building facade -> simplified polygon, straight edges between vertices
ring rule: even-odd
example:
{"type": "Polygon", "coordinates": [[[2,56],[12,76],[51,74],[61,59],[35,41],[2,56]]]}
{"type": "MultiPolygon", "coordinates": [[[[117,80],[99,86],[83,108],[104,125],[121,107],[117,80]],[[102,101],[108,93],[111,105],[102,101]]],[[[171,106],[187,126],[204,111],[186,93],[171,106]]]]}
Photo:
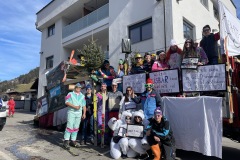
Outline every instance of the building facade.
{"type": "MultiPolygon", "coordinates": [[[[121,45],[123,38],[131,38],[132,47],[132,52],[136,51],[141,53],[148,52],[154,52],[160,49],[164,50],[169,48],[170,39],[175,39],[181,49],[186,38],[189,37],[198,42],[202,39],[202,27],[208,23],[215,32],[219,31],[218,24],[218,7],[217,0],[120,0],[53,0],[43,8],[37,13],[36,28],[42,32],[41,41],[40,60],[38,97],[40,97],[45,93],[46,79],[46,73],[50,70],[55,67],[61,62],[68,59],[72,49],[77,49],[81,50],[84,44],[88,44],[90,39],[96,39],[98,45],[102,46],[103,51],[106,53],[106,57],[115,68],[119,59],[125,56],[122,52],[121,45]]],[[[235,17],[236,15],[236,8],[232,0],[221,0],[235,17]]]]}

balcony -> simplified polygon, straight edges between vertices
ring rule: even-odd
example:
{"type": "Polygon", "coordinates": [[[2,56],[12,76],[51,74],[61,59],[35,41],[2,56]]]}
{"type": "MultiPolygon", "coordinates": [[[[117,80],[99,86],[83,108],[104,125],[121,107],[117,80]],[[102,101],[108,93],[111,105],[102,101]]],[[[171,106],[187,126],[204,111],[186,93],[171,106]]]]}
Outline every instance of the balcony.
{"type": "Polygon", "coordinates": [[[108,17],[109,17],[109,4],[107,4],[103,6],[87,15],[68,25],[63,28],[62,33],[62,38],[65,38],[87,27],[93,25],[93,24],[98,22],[108,17]]]}

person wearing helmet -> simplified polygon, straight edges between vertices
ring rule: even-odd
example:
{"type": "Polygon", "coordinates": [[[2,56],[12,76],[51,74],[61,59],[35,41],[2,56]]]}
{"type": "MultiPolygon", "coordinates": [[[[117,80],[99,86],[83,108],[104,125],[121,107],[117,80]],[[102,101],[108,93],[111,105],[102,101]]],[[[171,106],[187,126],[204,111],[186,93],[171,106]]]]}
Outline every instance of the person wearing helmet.
{"type": "Polygon", "coordinates": [[[143,58],[141,54],[140,53],[136,53],[134,57],[135,59],[135,64],[133,64],[129,74],[132,74],[145,73],[145,70],[143,64],[143,59],[141,58],[143,58]]]}

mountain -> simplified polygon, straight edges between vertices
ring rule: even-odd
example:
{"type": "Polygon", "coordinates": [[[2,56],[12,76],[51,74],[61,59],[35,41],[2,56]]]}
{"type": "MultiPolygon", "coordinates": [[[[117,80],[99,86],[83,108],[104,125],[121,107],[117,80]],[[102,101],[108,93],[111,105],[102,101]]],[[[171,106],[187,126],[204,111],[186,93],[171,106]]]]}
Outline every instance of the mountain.
{"type": "Polygon", "coordinates": [[[36,68],[29,71],[29,73],[22,75],[20,75],[20,76],[16,78],[11,80],[5,81],[0,82],[0,94],[6,92],[7,90],[11,90],[14,91],[18,85],[19,86],[21,84],[27,84],[32,83],[38,78],[39,74],[39,67],[36,67],[36,68]]]}

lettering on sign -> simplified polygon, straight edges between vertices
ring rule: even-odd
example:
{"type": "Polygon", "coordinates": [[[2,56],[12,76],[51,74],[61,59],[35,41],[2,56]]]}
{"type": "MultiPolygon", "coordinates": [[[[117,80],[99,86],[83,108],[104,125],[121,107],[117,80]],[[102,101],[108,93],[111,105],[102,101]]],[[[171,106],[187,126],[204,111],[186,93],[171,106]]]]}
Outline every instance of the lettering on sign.
{"type": "Polygon", "coordinates": [[[145,91],[145,87],[144,86],[146,82],[146,74],[144,73],[140,74],[137,74],[125,76],[123,76],[123,93],[126,93],[126,88],[129,86],[131,86],[133,89],[135,93],[143,93],[145,91]]]}
{"type": "Polygon", "coordinates": [[[179,91],[179,85],[178,70],[176,69],[174,70],[165,70],[157,72],[150,73],[150,78],[153,79],[154,83],[154,88],[157,92],[162,93],[178,93],[179,91]]]}
{"type": "Polygon", "coordinates": [[[144,126],[142,125],[134,125],[128,124],[127,129],[127,136],[129,137],[133,137],[142,138],[144,133],[143,134],[144,128],[144,126]]]}
{"type": "Polygon", "coordinates": [[[182,72],[182,76],[183,90],[184,92],[197,91],[225,91],[226,89],[226,71],[225,64],[219,64],[217,65],[213,65],[199,66],[197,70],[188,70],[183,69],[182,72]]]}

